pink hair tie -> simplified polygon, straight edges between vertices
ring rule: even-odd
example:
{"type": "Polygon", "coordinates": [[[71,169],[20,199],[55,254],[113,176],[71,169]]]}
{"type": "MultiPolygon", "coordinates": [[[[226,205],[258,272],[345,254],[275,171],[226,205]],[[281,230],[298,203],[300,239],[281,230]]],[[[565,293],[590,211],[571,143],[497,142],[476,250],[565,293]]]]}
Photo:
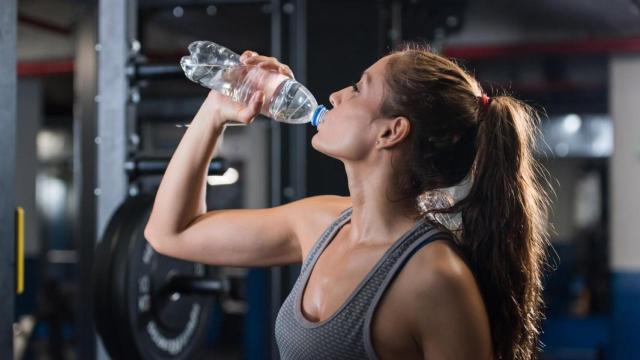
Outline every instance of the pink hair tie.
{"type": "Polygon", "coordinates": [[[491,103],[491,98],[485,94],[482,94],[478,99],[483,111],[486,111],[491,103]]]}

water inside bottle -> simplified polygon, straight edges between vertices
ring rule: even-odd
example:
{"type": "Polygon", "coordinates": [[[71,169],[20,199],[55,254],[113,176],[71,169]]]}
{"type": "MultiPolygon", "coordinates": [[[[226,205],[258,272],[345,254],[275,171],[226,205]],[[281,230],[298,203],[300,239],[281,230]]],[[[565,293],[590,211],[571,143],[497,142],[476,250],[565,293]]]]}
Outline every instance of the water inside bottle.
{"type": "Polygon", "coordinates": [[[182,58],[180,64],[188,78],[203,86],[220,92],[238,102],[248,104],[252,95],[257,91],[261,89],[265,96],[265,102],[260,112],[264,115],[283,122],[299,124],[311,121],[318,106],[314,97],[304,86],[280,73],[263,69],[255,66],[247,66],[240,64],[237,54],[215,44],[207,42],[194,42],[189,47],[190,55],[182,58]]]}
{"type": "Polygon", "coordinates": [[[269,112],[273,118],[282,121],[293,124],[301,124],[311,121],[314,112],[318,105],[314,98],[305,87],[295,81],[288,79],[281,83],[278,90],[276,91],[277,97],[272,99],[270,106],[269,112]]]}

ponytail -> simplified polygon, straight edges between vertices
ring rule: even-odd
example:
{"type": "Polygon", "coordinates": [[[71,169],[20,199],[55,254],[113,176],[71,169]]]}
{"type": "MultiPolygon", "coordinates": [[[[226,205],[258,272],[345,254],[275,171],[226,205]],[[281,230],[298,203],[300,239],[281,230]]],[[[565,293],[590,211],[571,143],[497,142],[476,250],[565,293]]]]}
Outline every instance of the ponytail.
{"type": "Polygon", "coordinates": [[[494,351],[499,359],[530,359],[536,357],[540,323],[543,318],[542,305],[542,267],[545,262],[547,245],[546,212],[548,201],[541,183],[544,177],[542,170],[534,158],[534,146],[539,118],[532,108],[508,96],[494,97],[486,108],[478,112],[479,119],[476,137],[476,158],[471,170],[472,180],[468,195],[445,212],[457,212],[461,214],[462,227],[461,237],[463,250],[479,283],[490,318],[494,351]]]}
{"type": "Polygon", "coordinates": [[[534,143],[538,133],[539,117],[531,107],[508,96],[498,96],[492,99],[484,96],[477,81],[454,62],[410,43],[404,49],[392,53],[387,66],[385,98],[381,107],[382,116],[406,116],[411,122],[409,156],[402,174],[406,198],[416,199],[416,206],[432,219],[459,219],[458,226],[454,226],[457,244],[476,278],[488,312],[494,352],[500,360],[536,358],[540,323],[543,318],[542,303],[542,279],[548,243],[546,224],[548,201],[541,182],[545,179],[542,170],[534,158],[534,143]],[[439,190],[460,184],[465,179],[471,179],[468,194],[456,203],[437,202],[445,206],[436,206],[439,190]]]}

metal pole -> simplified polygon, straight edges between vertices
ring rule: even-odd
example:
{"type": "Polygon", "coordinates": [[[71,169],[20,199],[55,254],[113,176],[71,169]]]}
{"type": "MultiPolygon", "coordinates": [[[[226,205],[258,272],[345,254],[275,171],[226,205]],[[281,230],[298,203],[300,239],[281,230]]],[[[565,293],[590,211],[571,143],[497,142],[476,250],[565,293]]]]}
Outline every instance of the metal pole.
{"type": "Polygon", "coordinates": [[[91,8],[83,17],[76,30],[76,57],[74,73],[74,83],[73,136],[74,140],[73,163],[73,177],[76,215],[74,219],[74,241],[78,253],[77,278],[78,289],[84,289],[77,292],[76,299],[77,306],[75,310],[76,320],[77,357],[81,359],[95,359],[95,331],[92,313],[92,291],[85,291],[91,288],[91,271],[95,244],[96,224],[96,199],[94,193],[96,182],[95,170],[96,152],[96,145],[94,141],[96,134],[96,108],[95,104],[97,76],[96,34],[96,24],[95,9],[91,8]]]}
{"type": "MultiPolygon", "coordinates": [[[[271,205],[275,206],[301,198],[306,195],[306,170],[307,126],[285,126],[275,121],[271,121],[271,205]]],[[[271,39],[272,56],[289,63],[296,74],[296,79],[303,84],[306,80],[306,0],[295,0],[283,3],[279,0],[272,0],[271,39]],[[289,16],[286,19],[283,13],[289,16]]],[[[273,332],[278,311],[299,271],[299,267],[289,266],[285,267],[273,267],[271,271],[271,312],[270,333],[272,337],[271,342],[271,359],[278,359],[279,355],[273,332]]]]}
{"type": "Polygon", "coordinates": [[[129,90],[127,74],[127,68],[130,51],[129,20],[131,16],[131,8],[135,8],[135,1],[119,0],[100,0],[99,5],[99,23],[98,29],[99,43],[98,64],[97,127],[97,132],[95,140],[97,151],[96,161],[97,169],[97,185],[94,190],[97,206],[97,230],[96,235],[99,240],[113,212],[126,196],[128,183],[124,169],[127,145],[126,129],[128,114],[128,96],[129,90]]]}
{"type": "Polygon", "coordinates": [[[0,358],[9,359],[13,357],[13,330],[15,282],[15,167],[15,141],[17,117],[16,41],[17,7],[16,0],[4,0],[0,14],[0,145],[2,149],[0,153],[0,265],[0,327],[0,358]]]}
{"type": "MultiPolygon", "coordinates": [[[[295,125],[286,127],[289,133],[289,139],[287,149],[289,153],[288,162],[288,184],[284,191],[287,198],[287,202],[298,200],[306,196],[306,178],[307,147],[308,139],[307,135],[310,125],[295,125]]],[[[292,12],[290,13],[289,24],[289,61],[298,81],[305,85],[306,81],[306,0],[295,0],[290,3],[292,12]]],[[[293,286],[300,272],[300,265],[291,265],[286,268],[283,278],[286,282],[286,286],[283,289],[283,301],[293,286]]]]}
{"type": "MultiPolygon", "coordinates": [[[[280,123],[275,121],[270,121],[270,185],[271,189],[270,196],[270,202],[272,207],[282,204],[282,168],[281,164],[282,152],[282,127],[280,123]]],[[[275,323],[281,302],[282,304],[282,281],[283,271],[282,267],[272,267],[270,271],[270,304],[269,339],[271,359],[280,359],[274,334],[275,323]]],[[[280,0],[271,0],[271,56],[281,59],[282,55],[282,17],[281,4],[280,0]]]]}
{"type": "Polygon", "coordinates": [[[636,184],[640,175],[640,150],[638,146],[638,135],[640,131],[637,115],[640,108],[636,95],[640,87],[640,55],[616,55],[609,60],[609,106],[614,126],[614,141],[615,147],[609,163],[610,179],[610,194],[609,203],[611,212],[610,239],[610,270],[611,326],[610,359],[618,360],[625,359],[638,359],[640,355],[640,348],[635,345],[639,337],[636,331],[640,318],[640,309],[637,304],[640,299],[640,257],[640,245],[637,240],[637,209],[640,198],[640,190],[636,184]]]}
{"type": "MultiPolygon", "coordinates": [[[[294,4],[293,12],[290,17],[290,61],[298,82],[306,83],[306,70],[307,72],[306,49],[307,36],[306,29],[306,0],[296,0],[291,3],[294,4]]],[[[291,126],[290,167],[290,185],[292,189],[290,200],[296,200],[306,196],[307,130],[308,126],[302,125],[297,126],[291,126]]]]}
{"type": "MultiPolygon", "coordinates": [[[[280,162],[281,158],[281,125],[279,122],[271,121],[271,206],[276,206],[282,204],[281,190],[282,192],[281,177],[281,166],[280,162]]],[[[275,57],[279,59],[282,57],[282,26],[281,22],[282,16],[280,0],[271,0],[271,56],[275,57]]]]}
{"type": "MultiPolygon", "coordinates": [[[[134,114],[133,107],[128,104],[130,88],[127,70],[131,54],[131,45],[135,37],[137,18],[137,0],[100,0],[98,7],[98,80],[97,85],[98,93],[96,97],[97,115],[94,163],[96,167],[96,180],[93,192],[95,199],[95,233],[91,242],[95,243],[100,240],[114,211],[126,197],[128,189],[128,181],[125,171],[125,164],[127,153],[127,129],[131,127],[130,118],[134,114]]],[[[96,358],[101,359],[108,358],[101,344],[96,358]]]]}

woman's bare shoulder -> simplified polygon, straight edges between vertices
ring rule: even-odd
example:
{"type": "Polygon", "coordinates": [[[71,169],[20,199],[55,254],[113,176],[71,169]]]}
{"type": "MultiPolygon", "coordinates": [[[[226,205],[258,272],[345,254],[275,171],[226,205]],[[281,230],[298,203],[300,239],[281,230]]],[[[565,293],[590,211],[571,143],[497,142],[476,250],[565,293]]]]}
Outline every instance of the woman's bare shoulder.
{"type": "Polygon", "coordinates": [[[327,195],[319,195],[302,199],[292,204],[288,210],[293,218],[297,217],[301,220],[296,222],[295,230],[302,249],[303,257],[307,251],[325,230],[339,217],[341,213],[352,205],[351,198],[347,196],[327,195]]]}
{"type": "Polygon", "coordinates": [[[485,342],[488,331],[488,319],[478,284],[471,270],[455,246],[447,240],[436,240],[425,246],[414,254],[399,277],[403,297],[396,297],[408,314],[420,311],[423,315],[419,317],[408,317],[412,331],[417,339],[432,338],[436,337],[430,329],[448,330],[451,334],[456,334],[466,338],[473,337],[481,340],[478,346],[484,349],[485,342]],[[461,317],[466,319],[466,324],[461,324],[450,321],[461,317]],[[436,311],[423,311],[426,309],[439,309],[436,311]]]}
{"type": "Polygon", "coordinates": [[[416,308],[424,305],[424,303],[435,302],[446,305],[448,301],[442,301],[445,295],[452,295],[453,290],[466,295],[478,296],[479,292],[473,274],[452,243],[446,240],[435,240],[420,249],[408,260],[395,282],[395,294],[394,299],[399,302],[398,306],[407,309],[408,313],[412,313],[416,308]],[[421,299],[420,303],[416,303],[416,299],[421,299]]]}
{"type": "Polygon", "coordinates": [[[465,286],[469,291],[474,291],[477,285],[471,270],[456,247],[450,241],[444,240],[436,240],[419,250],[408,264],[407,269],[424,287],[422,290],[432,294],[439,287],[451,285],[452,283],[465,286]]]}
{"type": "Polygon", "coordinates": [[[345,206],[345,208],[339,211],[339,212],[351,206],[351,198],[347,196],[331,195],[317,195],[313,196],[307,197],[297,201],[300,206],[313,208],[319,206],[326,210],[329,209],[336,209],[345,206]]]}
{"type": "Polygon", "coordinates": [[[334,220],[345,210],[351,206],[351,198],[349,197],[333,195],[319,195],[305,198],[290,204],[288,211],[290,211],[292,216],[299,215],[305,215],[312,219],[316,219],[323,223],[328,221],[330,222],[334,220]]]}

